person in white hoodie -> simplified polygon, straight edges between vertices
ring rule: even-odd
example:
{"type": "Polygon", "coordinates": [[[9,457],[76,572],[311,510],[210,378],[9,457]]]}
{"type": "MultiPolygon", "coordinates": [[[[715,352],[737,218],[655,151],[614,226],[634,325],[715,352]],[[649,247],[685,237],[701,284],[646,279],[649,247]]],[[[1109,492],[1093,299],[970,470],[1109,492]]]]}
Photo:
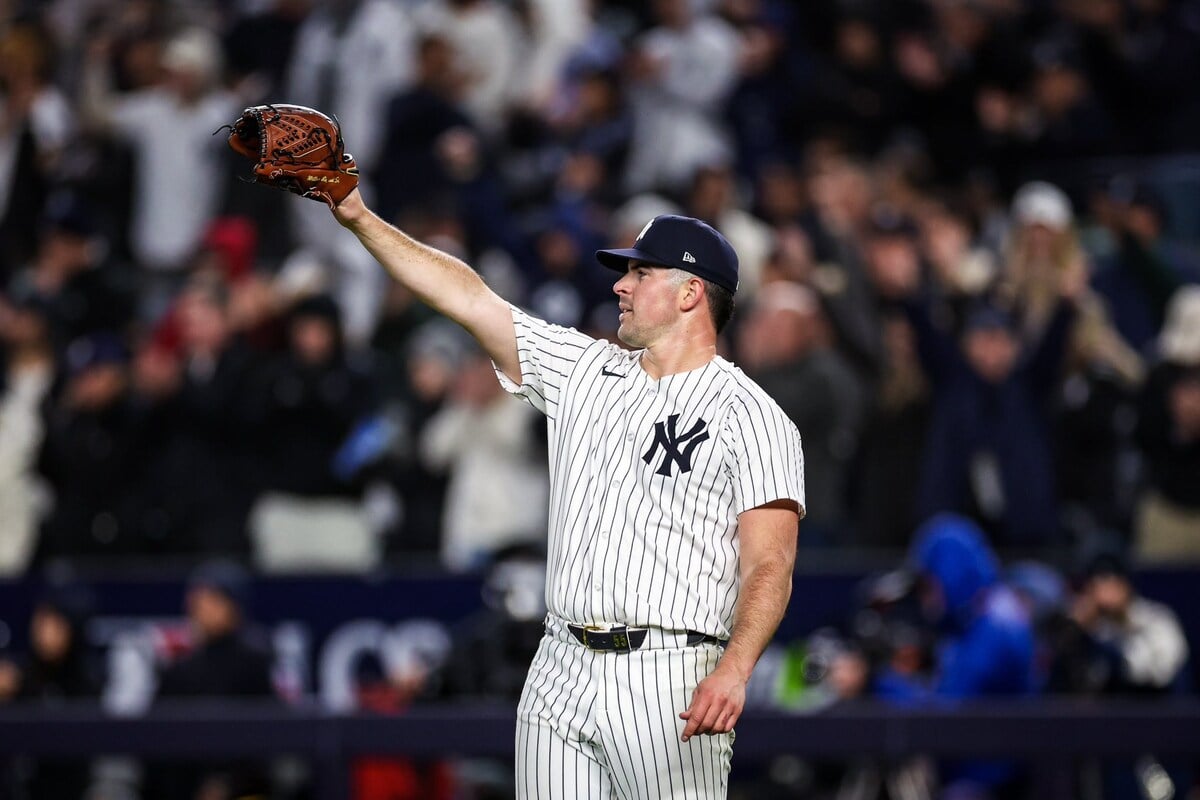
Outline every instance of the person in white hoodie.
{"type": "Polygon", "coordinates": [[[527,404],[512,402],[494,377],[490,361],[479,352],[473,353],[462,368],[447,404],[427,423],[419,444],[421,456],[428,467],[448,471],[449,478],[440,549],[442,564],[455,571],[482,567],[501,549],[515,544],[545,545],[550,480],[544,464],[545,455],[535,436],[539,414],[527,404]]]}

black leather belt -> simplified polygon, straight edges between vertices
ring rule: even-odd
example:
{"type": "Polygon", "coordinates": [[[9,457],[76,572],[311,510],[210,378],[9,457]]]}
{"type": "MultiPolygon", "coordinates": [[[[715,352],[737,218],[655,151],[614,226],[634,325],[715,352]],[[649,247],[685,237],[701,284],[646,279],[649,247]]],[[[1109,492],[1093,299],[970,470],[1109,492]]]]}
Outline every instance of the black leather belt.
{"type": "Polygon", "coordinates": [[[590,649],[605,652],[630,652],[641,647],[645,640],[649,629],[641,628],[630,628],[623,626],[615,627],[609,630],[604,630],[568,624],[568,630],[578,641],[590,649]]]}
{"type": "Polygon", "coordinates": [[[690,630],[686,632],[688,636],[687,641],[687,646],[697,646],[701,644],[714,644],[723,648],[728,644],[728,640],[717,638],[719,637],[690,630]]]}
{"type": "MultiPolygon", "coordinates": [[[[572,624],[567,624],[568,630],[577,640],[591,650],[603,652],[631,652],[640,648],[644,643],[649,629],[620,626],[607,630],[596,629],[572,624]]],[[[709,643],[724,647],[728,642],[714,636],[694,631],[687,631],[687,646],[697,646],[705,643],[709,643]]]]}

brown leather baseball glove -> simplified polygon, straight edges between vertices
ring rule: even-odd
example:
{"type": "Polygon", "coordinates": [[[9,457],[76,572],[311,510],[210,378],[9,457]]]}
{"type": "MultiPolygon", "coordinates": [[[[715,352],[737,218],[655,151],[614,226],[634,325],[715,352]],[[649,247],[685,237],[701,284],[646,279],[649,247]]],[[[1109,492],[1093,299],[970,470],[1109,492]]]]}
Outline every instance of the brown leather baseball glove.
{"type": "Polygon", "coordinates": [[[234,151],[254,162],[252,172],[254,181],[324,202],[333,209],[358,185],[358,171],[353,157],[345,152],[338,121],[314,109],[297,105],[269,104],[246,108],[232,126],[227,142],[234,151]]]}

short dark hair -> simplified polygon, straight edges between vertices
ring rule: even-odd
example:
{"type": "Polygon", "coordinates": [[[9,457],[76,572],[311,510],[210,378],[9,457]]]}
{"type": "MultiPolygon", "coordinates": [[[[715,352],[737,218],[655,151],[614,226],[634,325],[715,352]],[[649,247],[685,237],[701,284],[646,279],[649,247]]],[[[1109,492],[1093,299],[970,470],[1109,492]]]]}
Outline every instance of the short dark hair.
{"type": "Polygon", "coordinates": [[[721,333],[732,317],[735,307],[733,292],[710,281],[702,279],[705,287],[709,311],[717,334],[721,333]]]}

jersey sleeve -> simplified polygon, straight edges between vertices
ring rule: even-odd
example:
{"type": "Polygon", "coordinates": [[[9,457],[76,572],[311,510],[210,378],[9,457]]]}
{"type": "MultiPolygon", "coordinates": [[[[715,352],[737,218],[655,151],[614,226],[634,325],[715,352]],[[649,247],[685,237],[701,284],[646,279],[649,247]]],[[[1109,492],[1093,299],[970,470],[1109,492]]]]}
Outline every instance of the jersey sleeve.
{"type": "Polygon", "coordinates": [[[726,421],[724,433],[726,438],[727,466],[731,476],[737,514],[777,500],[790,499],[797,502],[800,518],[805,517],[804,465],[800,434],[793,422],[773,402],[750,395],[736,401],[726,421]]]}
{"type": "Polygon", "coordinates": [[[500,384],[509,393],[523,398],[535,408],[551,417],[555,416],[561,394],[572,369],[588,347],[595,343],[594,339],[574,329],[551,324],[528,314],[515,306],[510,305],[516,337],[519,363],[521,371],[521,384],[514,382],[493,365],[500,384]]]}

